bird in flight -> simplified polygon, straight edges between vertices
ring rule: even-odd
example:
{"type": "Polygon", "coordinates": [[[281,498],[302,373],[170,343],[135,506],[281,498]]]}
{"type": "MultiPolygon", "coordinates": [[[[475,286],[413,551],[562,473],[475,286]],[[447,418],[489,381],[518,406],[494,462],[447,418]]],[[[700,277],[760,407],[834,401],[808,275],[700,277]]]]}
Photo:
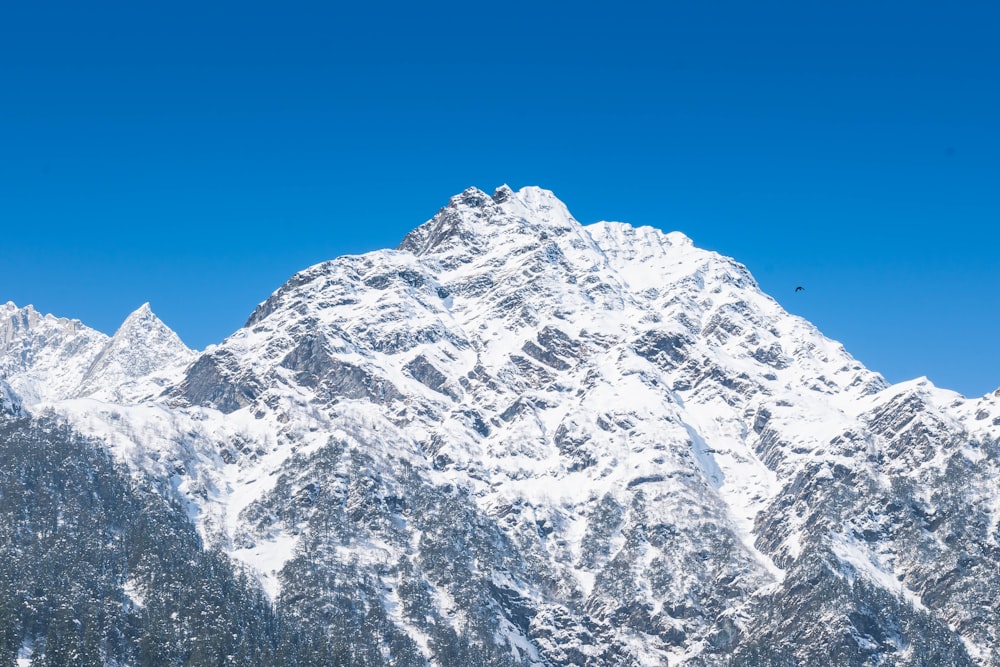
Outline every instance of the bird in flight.
{"type": "Polygon", "coordinates": [[[804,291],[805,288],[802,286],[797,286],[794,291],[797,292],[804,291]]]}

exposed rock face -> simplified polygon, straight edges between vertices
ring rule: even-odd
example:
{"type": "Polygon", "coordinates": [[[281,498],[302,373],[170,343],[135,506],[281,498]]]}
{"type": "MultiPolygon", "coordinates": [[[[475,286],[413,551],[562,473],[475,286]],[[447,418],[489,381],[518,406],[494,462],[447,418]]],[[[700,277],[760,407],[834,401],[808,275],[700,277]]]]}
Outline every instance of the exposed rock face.
{"type": "Polygon", "coordinates": [[[250,373],[243,373],[233,354],[226,350],[220,350],[209,354],[202,355],[186,371],[184,380],[176,393],[189,401],[193,405],[213,408],[225,414],[231,413],[253,404],[263,390],[261,382],[250,373]]]}
{"type": "MultiPolygon", "coordinates": [[[[255,310],[244,328],[195,358],[161,332],[139,347],[167,350],[155,364],[115,362],[146,377],[114,399],[92,371],[81,385],[110,403],[53,398],[43,403],[81,431],[100,437],[138,473],[169,481],[208,541],[251,567],[281,612],[325,631],[332,650],[347,647],[361,664],[738,665],[1000,665],[1000,395],[970,400],[919,381],[892,386],[759,290],[745,266],[694,247],[684,235],[608,222],[580,225],[551,192],[502,187],[492,195],[470,188],[406,237],[398,248],[324,262],[299,273],[255,310]]],[[[2,363],[34,372],[6,351],[26,349],[24,326],[6,337],[2,363]]],[[[96,369],[113,357],[100,343],[81,367],[96,369]]]]}

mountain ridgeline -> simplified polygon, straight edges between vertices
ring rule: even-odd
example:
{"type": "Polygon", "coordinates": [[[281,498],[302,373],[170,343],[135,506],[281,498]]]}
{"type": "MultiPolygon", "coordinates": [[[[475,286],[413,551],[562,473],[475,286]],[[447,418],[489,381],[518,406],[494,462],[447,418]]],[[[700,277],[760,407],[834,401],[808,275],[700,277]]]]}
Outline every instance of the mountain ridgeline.
{"type": "Polygon", "coordinates": [[[581,226],[549,191],[503,187],[491,196],[471,187],[405,237],[398,248],[327,261],[300,272],[255,309],[242,329],[203,352],[191,351],[144,305],[110,338],[76,322],[7,304],[0,309],[0,665],[578,665],[596,666],[1000,665],[1000,392],[971,400],[920,379],[893,386],[762,292],[741,263],[695,247],[685,235],[609,221],[581,226]]]}

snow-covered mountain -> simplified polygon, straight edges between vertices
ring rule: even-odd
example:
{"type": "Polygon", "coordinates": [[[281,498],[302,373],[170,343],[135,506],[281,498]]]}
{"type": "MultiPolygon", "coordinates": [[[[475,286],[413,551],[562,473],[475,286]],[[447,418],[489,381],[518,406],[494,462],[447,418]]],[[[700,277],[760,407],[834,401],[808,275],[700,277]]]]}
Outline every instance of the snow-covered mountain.
{"type": "MultiPolygon", "coordinates": [[[[685,235],[609,222],[581,225],[549,191],[500,187],[492,196],[470,187],[394,249],[338,258],[299,272],[255,310],[243,328],[203,353],[193,353],[143,305],[111,339],[80,324],[8,305],[0,309],[0,398],[11,412],[54,415],[80,433],[97,438],[138,477],[159,481],[165,494],[181,500],[206,543],[247,566],[282,612],[324,633],[334,651],[344,647],[358,664],[743,665],[1000,665],[1000,393],[970,400],[921,380],[891,386],[807,322],[784,311],[737,261],[695,247],[685,235]]],[[[129,595],[144,595],[133,580],[129,595]]]]}
{"type": "Polygon", "coordinates": [[[153,398],[161,393],[163,387],[170,383],[172,372],[176,373],[192,361],[196,354],[187,348],[176,334],[157,318],[146,303],[129,315],[91,364],[73,395],[97,398],[108,401],[133,403],[153,398]]]}
{"type": "Polygon", "coordinates": [[[161,392],[154,389],[167,383],[170,371],[179,372],[193,360],[195,353],[184,346],[178,336],[158,319],[146,303],[130,315],[112,337],[84,326],[80,321],[39,314],[32,306],[20,308],[9,301],[0,308],[0,325],[4,334],[0,340],[0,376],[25,403],[35,404],[82,396],[93,396],[105,400],[131,403],[151,398],[161,392]]]}
{"type": "Polygon", "coordinates": [[[25,403],[34,404],[40,401],[66,398],[79,385],[87,370],[108,340],[107,336],[83,325],[80,321],[39,314],[32,306],[20,308],[8,301],[0,309],[0,325],[2,332],[0,339],[0,378],[14,390],[25,403]]]}

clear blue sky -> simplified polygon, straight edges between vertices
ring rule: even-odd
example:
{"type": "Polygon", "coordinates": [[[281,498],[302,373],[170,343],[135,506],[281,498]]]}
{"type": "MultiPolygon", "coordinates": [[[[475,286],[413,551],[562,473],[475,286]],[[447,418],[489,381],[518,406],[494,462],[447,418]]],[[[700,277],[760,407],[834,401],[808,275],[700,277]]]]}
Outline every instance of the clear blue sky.
{"type": "Polygon", "coordinates": [[[0,298],[77,319],[109,333],[144,301],[193,348],[219,341],[241,325],[254,306],[298,269],[335,256],[392,246],[466,186],[537,185],[554,190],[581,222],[612,219],[682,231],[699,244],[746,263],[764,289],[893,382],[926,374],[937,384],[976,396],[1000,387],[1000,223],[1000,6],[995,3],[833,2],[789,2],[603,3],[331,3],[18,3],[5,6],[0,35],[0,298]]]}

